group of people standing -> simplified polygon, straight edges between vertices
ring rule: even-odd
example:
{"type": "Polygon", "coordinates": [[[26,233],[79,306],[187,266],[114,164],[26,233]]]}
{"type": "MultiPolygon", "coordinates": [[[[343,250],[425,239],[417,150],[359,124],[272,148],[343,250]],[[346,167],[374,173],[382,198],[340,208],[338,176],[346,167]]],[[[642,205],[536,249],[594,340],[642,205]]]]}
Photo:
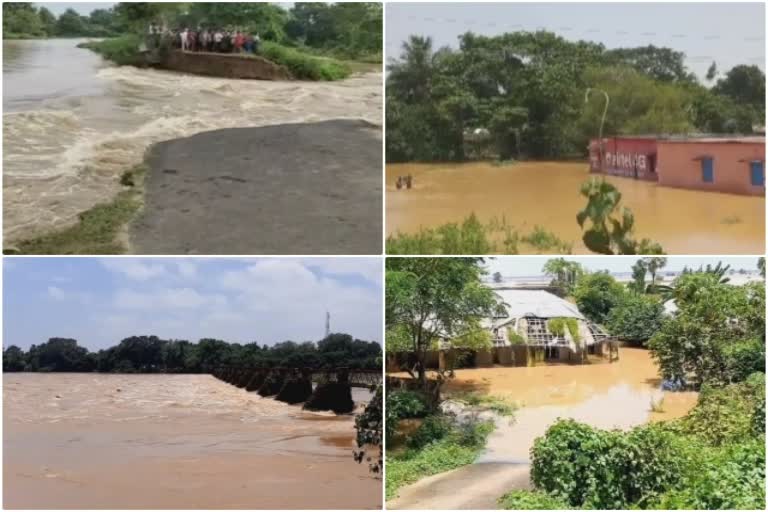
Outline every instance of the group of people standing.
{"type": "Polygon", "coordinates": [[[237,30],[200,28],[196,29],[183,28],[171,31],[151,23],[148,34],[164,37],[170,37],[172,41],[172,47],[185,51],[196,52],[239,53],[257,53],[261,42],[259,34],[252,34],[237,30]]]}

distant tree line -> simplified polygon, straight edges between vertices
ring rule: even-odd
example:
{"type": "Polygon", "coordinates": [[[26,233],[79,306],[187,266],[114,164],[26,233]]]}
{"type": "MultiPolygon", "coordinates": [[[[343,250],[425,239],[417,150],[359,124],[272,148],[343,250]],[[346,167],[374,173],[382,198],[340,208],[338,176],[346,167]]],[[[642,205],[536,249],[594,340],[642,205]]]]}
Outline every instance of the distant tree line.
{"type": "Polygon", "coordinates": [[[602,44],[585,41],[572,42],[547,31],[506,33],[492,38],[467,32],[459,37],[459,47],[434,49],[430,37],[411,36],[403,45],[401,55],[388,63],[387,90],[387,161],[459,161],[492,158],[508,159],[584,157],[590,138],[596,138],[605,106],[604,90],[610,98],[603,134],[631,134],[752,133],[755,124],[763,127],[765,112],[765,74],[755,65],[738,65],[720,75],[714,62],[703,84],[686,68],[684,53],[653,46],[607,50],[602,44]]]}
{"type": "Polygon", "coordinates": [[[162,22],[169,28],[227,27],[252,33],[259,33],[261,38],[289,46],[301,46],[351,57],[382,55],[382,5],[378,3],[355,2],[331,4],[320,2],[295,3],[289,10],[279,5],[261,2],[197,3],[122,2],[109,9],[96,9],[86,17],[69,8],[57,18],[50,10],[44,7],[37,8],[33,3],[8,2],[3,4],[3,38],[74,37],[110,37],[132,33],[143,33],[151,22],[162,22]]]}
{"type": "Polygon", "coordinates": [[[123,339],[120,343],[110,348],[92,352],[78,344],[77,340],[65,338],[50,338],[47,342],[31,346],[27,352],[12,344],[3,350],[3,372],[27,371],[32,372],[100,372],[133,373],[204,373],[214,367],[223,365],[265,367],[285,367],[381,369],[381,347],[378,343],[355,339],[348,334],[334,333],[316,343],[311,341],[301,342],[287,341],[268,346],[255,343],[242,344],[207,338],[194,343],[184,340],[166,340],[153,336],[134,336],[123,339]]]}

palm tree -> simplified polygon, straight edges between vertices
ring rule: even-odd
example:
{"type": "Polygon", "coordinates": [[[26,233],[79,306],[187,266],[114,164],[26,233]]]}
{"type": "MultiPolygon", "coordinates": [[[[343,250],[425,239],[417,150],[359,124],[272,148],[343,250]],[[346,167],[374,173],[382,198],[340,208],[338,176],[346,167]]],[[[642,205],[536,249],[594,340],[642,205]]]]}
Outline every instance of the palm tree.
{"type": "Polygon", "coordinates": [[[656,277],[657,271],[661,269],[666,266],[667,262],[667,258],[661,257],[647,257],[642,259],[648,271],[651,275],[651,283],[649,284],[647,292],[649,293],[653,293],[655,289],[656,285],[656,277]]]}
{"type": "Polygon", "coordinates": [[[434,68],[433,64],[434,55],[431,38],[412,35],[402,45],[402,52],[399,59],[391,61],[388,66],[389,76],[386,85],[399,92],[399,96],[406,98],[408,102],[420,103],[426,101],[430,97],[434,68]]]}
{"type": "Polygon", "coordinates": [[[563,258],[556,258],[547,261],[542,270],[545,275],[552,277],[551,286],[559,288],[564,296],[571,294],[578,280],[585,272],[583,267],[579,262],[568,261],[563,258]]]}

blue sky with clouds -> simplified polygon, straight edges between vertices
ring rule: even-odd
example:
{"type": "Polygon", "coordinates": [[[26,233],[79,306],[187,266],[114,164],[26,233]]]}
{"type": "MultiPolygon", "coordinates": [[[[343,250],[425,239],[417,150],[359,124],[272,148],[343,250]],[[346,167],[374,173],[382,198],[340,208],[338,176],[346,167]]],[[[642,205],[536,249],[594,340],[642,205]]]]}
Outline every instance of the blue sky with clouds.
{"type": "Polygon", "coordinates": [[[382,263],[380,258],[247,258],[240,259],[201,258],[28,258],[4,258],[3,342],[5,346],[12,344],[25,348],[53,337],[70,337],[92,350],[110,346],[131,335],[154,334],[164,338],[197,340],[208,336],[235,342],[256,341],[269,344],[286,340],[319,340],[324,335],[326,310],[331,312],[331,331],[346,332],[360,339],[381,341],[382,324],[382,263]]]}
{"type": "Polygon", "coordinates": [[[448,3],[387,3],[386,12],[386,54],[388,58],[399,56],[401,45],[411,34],[432,36],[435,48],[443,46],[458,47],[457,36],[468,31],[490,36],[513,31],[535,31],[540,29],[552,31],[570,40],[588,40],[602,43],[608,48],[654,45],[671,47],[686,54],[688,67],[702,78],[713,59],[722,73],[737,64],[757,65],[765,70],[765,2],[753,3],[722,2],[714,3],[675,3],[625,2],[596,3],[574,2],[565,3],[521,2],[488,3],[476,2],[448,3]]]}

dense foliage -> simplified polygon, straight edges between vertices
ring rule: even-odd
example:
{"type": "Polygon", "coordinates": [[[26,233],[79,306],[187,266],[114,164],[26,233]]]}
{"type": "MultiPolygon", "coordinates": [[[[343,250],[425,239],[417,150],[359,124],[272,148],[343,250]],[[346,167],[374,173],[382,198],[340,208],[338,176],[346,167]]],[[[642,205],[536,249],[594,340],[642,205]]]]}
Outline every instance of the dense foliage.
{"type": "Polygon", "coordinates": [[[387,331],[387,351],[405,350],[414,354],[416,360],[415,373],[423,383],[425,376],[425,354],[439,338],[452,340],[458,345],[466,344],[477,346],[477,340],[490,344],[490,339],[479,323],[481,319],[492,315],[498,308],[496,297],[490,289],[482,283],[481,278],[485,274],[480,258],[387,258],[386,263],[386,302],[385,319],[387,331]]]}
{"type": "Polygon", "coordinates": [[[378,386],[375,391],[371,400],[366,406],[363,412],[356,416],[355,423],[357,448],[354,453],[355,460],[359,463],[365,461],[368,463],[370,471],[377,474],[381,473],[383,469],[383,400],[383,386],[378,386]],[[376,454],[369,453],[372,449],[376,450],[376,454]]]}
{"type": "Polygon", "coordinates": [[[742,380],[753,371],[765,371],[765,283],[753,283],[743,286],[733,286],[722,282],[717,274],[702,272],[683,274],[676,280],[673,293],[678,310],[674,316],[663,323],[660,329],[650,340],[648,344],[664,378],[694,388],[706,383],[719,385],[742,380]]]}
{"type": "Polygon", "coordinates": [[[605,325],[609,332],[623,340],[638,344],[643,344],[655,334],[661,327],[664,317],[664,307],[658,297],[633,292],[622,295],[619,302],[609,312],[605,319],[605,325]]]}
{"type": "Polygon", "coordinates": [[[704,87],[686,67],[683,53],[653,46],[607,50],[601,44],[585,41],[569,41],[548,31],[508,33],[490,37],[467,32],[459,37],[458,49],[434,49],[430,37],[413,36],[403,43],[401,56],[389,62],[387,84],[387,161],[457,161],[495,157],[506,160],[512,157],[557,158],[585,155],[589,139],[596,138],[605,103],[601,94],[584,97],[588,88],[604,91],[611,97],[603,132],[607,134],[624,134],[714,132],[751,133],[753,123],[762,124],[765,113],[765,76],[757,66],[738,65],[724,74],[711,88],[704,87]]]}
{"type": "Polygon", "coordinates": [[[544,436],[536,440],[532,452],[532,480],[539,491],[545,492],[554,499],[565,501],[571,507],[605,509],[649,508],[716,509],[763,509],[765,501],[765,433],[764,428],[765,374],[757,373],[745,382],[703,392],[697,405],[689,415],[680,420],[637,427],[628,432],[602,430],[571,420],[560,420],[549,428],[544,436]]]}
{"type": "Polygon", "coordinates": [[[393,435],[396,431],[400,420],[410,418],[421,418],[427,415],[429,411],[427,402],[422,394],[416,391],[400,390],[395,390],[387,394],[386,421],[386,430],[387,440],[391,439],[393,435]]]}
{"type": "Polygon", "coordinates": [[[573,292],[573,296],[581,312],[589,319],[594,322],[603,324],[611,311],[622,302],[627,292],[626,288],[619,283],[606,271],[599,271],[584,275],[578,281],[573,292]]]}
{"type": "Polygon", "coordinates": [[[3,6],[3,39],[24,38],[55,37],[110,37],[124,31],[126,27],[122,21],[115,13],[113,9],[94,9],[89,16],[80,15],[75,10],[70,8],[57,17],[46,7],[35,7],[34,3],[6,2],[3,6]]]}
{"type": "Polygon", "coordinates": [[[268,346],[255,343],[242,344],[213,339],[202,339],[197,343],[181,340],[164,340],[154,336],[135,336],[124,339],[116,346],[90,353],[85,347],[80,347],[75,339],[53,338],[39,345],[32,345],[26,353],[14,344],[3,350],[3,371],[80,372],[96,371],[100,372],[155,373],[159,372],[180,373],[194,373],[210,371],[213,367],[224,365],[261,367],[302,367],[319,368],[342,367],[376,369],[381,368],[381,346],[377,343],[354,339],[348,334],[332,334],[316,343],[310,341],[301,343],[287,341],[268,346]]]}
{"type": "Polygon", "coordinates": [[[563,258],[549,259],[542,268],[542,272],[547,276],[552,278],[550,285],[558,290],[558,295],[563,297],[572,295],[577,282],[586,272],[584,268],[580,263],[573,261],[569,261],[563,258]]]}

